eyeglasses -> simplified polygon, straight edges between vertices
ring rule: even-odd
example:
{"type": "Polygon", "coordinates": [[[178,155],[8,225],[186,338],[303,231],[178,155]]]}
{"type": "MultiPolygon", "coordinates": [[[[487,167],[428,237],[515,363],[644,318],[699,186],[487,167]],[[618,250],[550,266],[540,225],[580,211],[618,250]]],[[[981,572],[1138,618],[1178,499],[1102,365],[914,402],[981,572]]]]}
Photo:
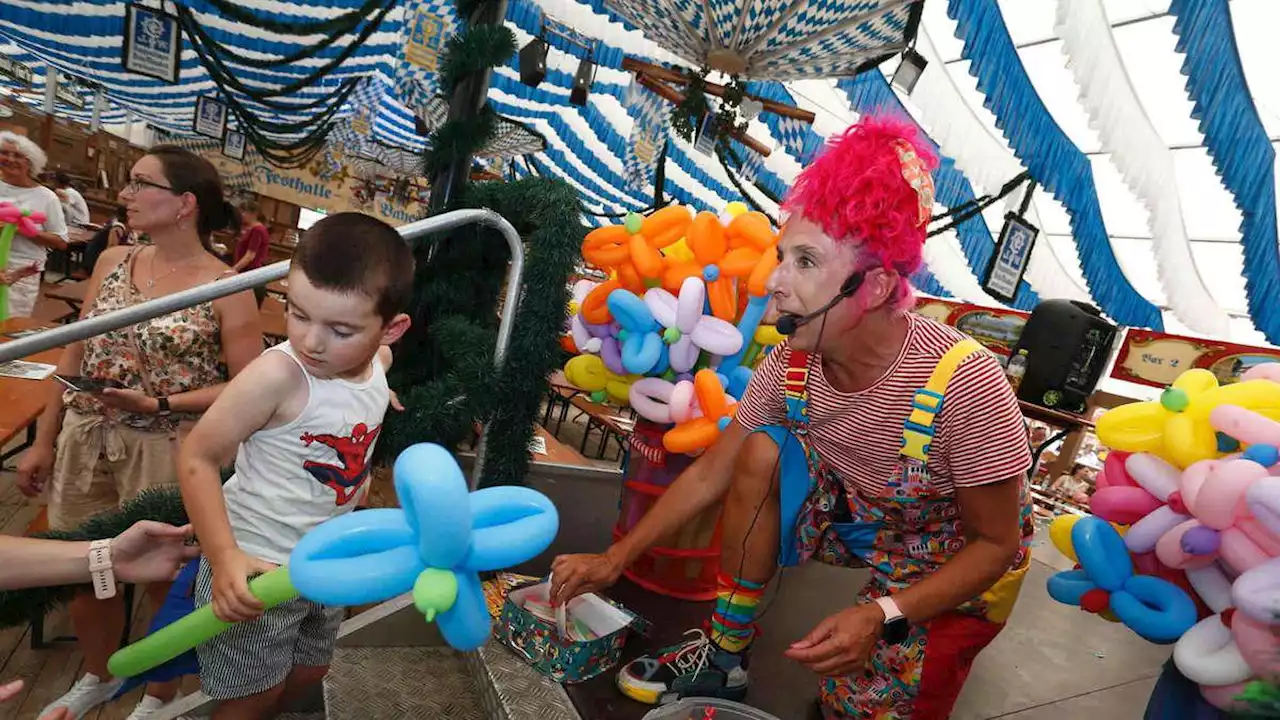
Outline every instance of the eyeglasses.
{"type": "Polygon", "coordinates": [[[159,184],[147,180],[136,178],[131,178],[120,190],[130,194],[135,194],[147,187],[161,189],[174,194],[179,194],[173,187],[159,184]]]}

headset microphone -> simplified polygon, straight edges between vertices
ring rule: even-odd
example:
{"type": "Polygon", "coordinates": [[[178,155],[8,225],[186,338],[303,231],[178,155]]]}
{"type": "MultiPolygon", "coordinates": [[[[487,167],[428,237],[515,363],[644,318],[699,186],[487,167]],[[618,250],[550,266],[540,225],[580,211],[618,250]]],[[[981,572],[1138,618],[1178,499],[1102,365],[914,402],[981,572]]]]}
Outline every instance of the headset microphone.
{"type": "Polygon", "coordinates": [[[826,314],[840,302],[856,293],[864,279],[864,272],[855,272],[843,283],[838,294],[816,311],[805,315],[799,315],[788,313],[782,314],[775,323],[775,328],[780,334],[788,336],[792,335],[802,326],[826,314]]]}

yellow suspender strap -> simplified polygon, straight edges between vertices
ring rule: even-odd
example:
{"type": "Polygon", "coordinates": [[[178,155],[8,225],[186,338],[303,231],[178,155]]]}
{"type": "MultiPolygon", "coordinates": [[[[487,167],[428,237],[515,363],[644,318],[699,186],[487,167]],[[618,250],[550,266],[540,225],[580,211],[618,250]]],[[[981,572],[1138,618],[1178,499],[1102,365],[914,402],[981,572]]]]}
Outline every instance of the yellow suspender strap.
{"type": "Polygon", "coordinates": [[[931,442],[934,432],[933,424],[938,414],[942,411],[946,388],[960,365],[974,353],[984,350],[976,340],[966,338],[955,345],[942,356],[923,389],[914,394],[912,411],[904,425],[901,455],[927,463],[931,442]]]}

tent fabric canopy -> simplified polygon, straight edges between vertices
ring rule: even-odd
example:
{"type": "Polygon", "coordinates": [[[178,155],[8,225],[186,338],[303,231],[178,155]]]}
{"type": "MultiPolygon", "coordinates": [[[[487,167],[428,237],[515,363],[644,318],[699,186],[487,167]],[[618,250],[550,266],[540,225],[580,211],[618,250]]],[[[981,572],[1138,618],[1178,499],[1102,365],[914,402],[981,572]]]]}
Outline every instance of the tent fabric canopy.
{"type": "MultiPolygon", "coordinates": [[[[927,0],[921,11],[915,49],[930,62],[910,97],[889,86],[897,57],[855,78],[761,74],[750,78],[749,92],[815,112],[813,125],[788,123],[767,112],[750,121],[747,133],[774,149],[763,159],[732,143],[744,166],[731,169],[668,133],[664,188],[669,199],[714,211],[741,197],[733,180],[752,177],[746,192],[775,218],[779,208],[759,188],[780,197],[815,149],[864,113],[891,108],[918,123],[947,159],[939,175],[939,211],[991,192],[1026,169],[1038,182],[1027,218],[1041,232],[1014,307],[1029,307],[1035,298],[1064,297],[1092,302],[1114,320],[1253,344],[1280,343],[1280,313],[1268,299],[1277,281],[1275,147],[1280,138],[1280,87],[1265,74],[1280,61],[1280,50],[1268,35],[1280,19],[1280,6],[1266,0],[927,0]],[[1006,75],[1023,77],[1017,89],[992,79],[1006,75]]],[[[613,222],[604,215],[651,206],[653,177],[638,183],[626,168],[636,121],[627,101],[632,77],[620,69],[623,57],[687,66],[691,43],[749,41],[753,27],[785,28],[775,13],[840,12],[902,4],[832,0],[746,0],[680,4],[712,9],[707,17],[659,32],[633,13],[643,0],[508,0],[506,21],[522,47],[549,21],[565,24],[587,39],[598,70],[585,108],[567,102],[584,48],[551,34],[547,79],[536,89],[521,84],[516,57],[494,73],[489,100],[498,112],[543,137],[545,149],[500,168],[518,177],[532,172],[563,178],[580,192],[589,224],[613,222]]],[[[44,65],[103,86],[108,99],[102,122],[118,127],[131,117],[171,131],[189,133],[197,97],[218,92],[189,42],[184,47],[179,85],[125,72],[119,60],[125,3],[112,0],[8,0],[0,13],[0,52],[32,68],[30,89],[0,77],[0,90],[38,108],[43,101],[44,65]]],[[[424,144],[415,131],[415,111],[395,91],[402,68],[406,25],[418,12],[453,13],[446,0],[402,0],[355,51],[315,86],[287,96],[291,105],[324,97],[349,80],[365,83],[335,118],[337,130],[365,111],[371,139],[416,154],[424,144]]],[[[302,78],[338,55],[361,28],[303,60],[271,68],[249,67],[236,58],[275,59],[316,44],[320,37],[281,35],[230,20],[206,0],[187,3],[210,36],[231,51],[225,62],[247,87],[273,89],[302,78]]],[[[1017,191],[973,220],[932,239],[926,247],[927,272],[913,279],[925,291],[987,305],[1001,305],[980,287],[1006,212],[1021,204],[1017,191]]],[[[253,0],[239,5],[263,19],[294,22],[333,19],[364,5],[363,0],[253,0]]],[[[276,110],[241,98],[259,116],[279,123],[305,120],[310,114],[276,110]]],[[[57,114],[87,122],[94,102],[89,88],[82,110],[59,104],[57,114]]]]}

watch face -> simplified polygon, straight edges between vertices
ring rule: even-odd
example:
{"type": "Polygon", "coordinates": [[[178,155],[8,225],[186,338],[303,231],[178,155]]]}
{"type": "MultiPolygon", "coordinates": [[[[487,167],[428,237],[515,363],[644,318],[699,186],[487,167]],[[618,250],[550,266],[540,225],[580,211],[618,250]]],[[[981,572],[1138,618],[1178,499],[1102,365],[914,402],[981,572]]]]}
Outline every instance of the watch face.
{"type": "Polygon", "coordinates": [[[909,622],[904,618],[900,618],[884,624],[884,631],[883,636],[886,642],[890,644],[899,644],[905,641],[908,637],[910,629],[909,622]]]}

